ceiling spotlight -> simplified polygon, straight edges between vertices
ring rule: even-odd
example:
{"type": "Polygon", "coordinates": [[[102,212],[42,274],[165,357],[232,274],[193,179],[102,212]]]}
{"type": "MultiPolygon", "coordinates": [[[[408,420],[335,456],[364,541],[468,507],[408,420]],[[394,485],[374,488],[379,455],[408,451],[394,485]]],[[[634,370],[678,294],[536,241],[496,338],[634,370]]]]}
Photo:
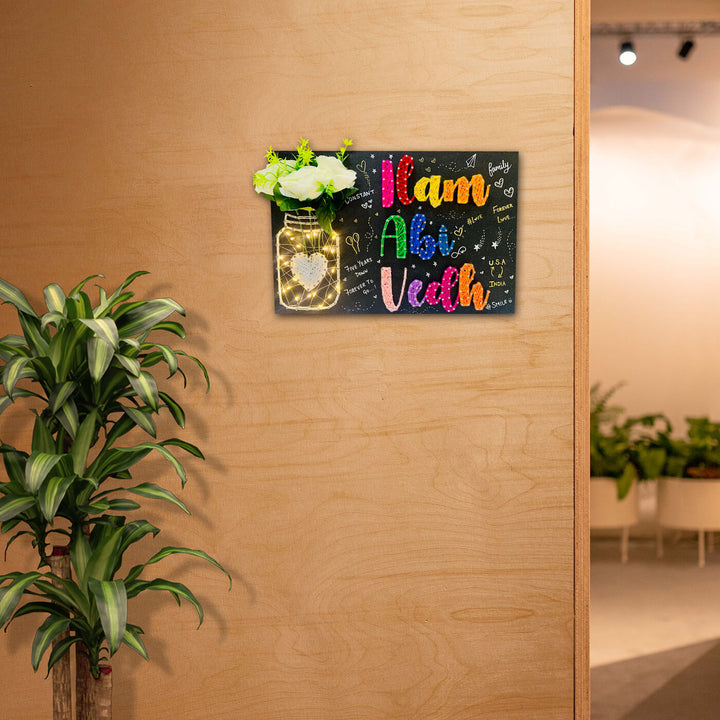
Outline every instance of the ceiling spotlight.
{"type": "Polygon", "coordinates": [[[626,66],[630,66],[636,62],[637,56],[634,50],[633,44],[630,40],[626,40],[621,43],[620,48],[619,56],[618,58],[620,63],[626,66]]]}
{"type": "Polygon", "coordinates": [[[682,59],[687,59],[694,47],[694,43],[693,39],[688,37],[683,40],[681,45],[677,53],[678,57],[682,59]]]}

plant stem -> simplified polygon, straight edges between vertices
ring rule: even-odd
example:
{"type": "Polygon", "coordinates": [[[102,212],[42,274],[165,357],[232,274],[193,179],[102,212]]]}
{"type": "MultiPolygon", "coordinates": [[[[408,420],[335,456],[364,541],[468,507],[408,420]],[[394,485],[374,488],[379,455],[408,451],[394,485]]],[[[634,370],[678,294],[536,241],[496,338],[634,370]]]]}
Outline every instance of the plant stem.
{"type": "MultiPolygon", "coordinates": [[[[70,668],[70,654],[66,653],[53,667],[52,673],[53,691],[53,720],[72,720],[72,694],[70,668]]],[[[71,569],[69,553],[67,546],[54,546],[50,558],[50,566],[52,573],[60,578],[71,579],[71,569]]],[[[53,647],[69,636],[69,631],[64,631],[53,643],[53,647]]],[[[61,584],[57,581],[53,581],[57,587],[61,584]]]]}

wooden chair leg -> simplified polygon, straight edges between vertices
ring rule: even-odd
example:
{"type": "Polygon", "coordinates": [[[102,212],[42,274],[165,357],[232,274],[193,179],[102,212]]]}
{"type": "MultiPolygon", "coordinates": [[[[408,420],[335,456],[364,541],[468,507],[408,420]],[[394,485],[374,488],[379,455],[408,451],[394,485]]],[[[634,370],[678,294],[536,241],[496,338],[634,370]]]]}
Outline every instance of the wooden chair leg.
{"type": "Polygon", "coordinates": [[[621,563],[627,563],[628,559],[629,533],[629,527],[623,527],[621,537],[621,563]]]}
{"type": "Polygon", "coordinates": [[[698,566],[701,568],[705,566],[705,530],[698,530],[698,566]]]}

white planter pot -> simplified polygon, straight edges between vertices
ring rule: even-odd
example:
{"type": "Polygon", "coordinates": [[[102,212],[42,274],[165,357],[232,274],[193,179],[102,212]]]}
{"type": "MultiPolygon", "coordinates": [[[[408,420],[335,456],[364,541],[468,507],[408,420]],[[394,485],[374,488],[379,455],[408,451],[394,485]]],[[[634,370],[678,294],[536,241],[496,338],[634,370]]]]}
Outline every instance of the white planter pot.
{"type": "Polygon", "coordinates": [[[637,483],[633,483],[626,497],[619,501],[617,495],[617,482],[614,478],[592,477],[590,484],[590,529],[621,529],[621,561],[626,563],[628,556],[629,530],[631,526],[636,524],[640,520],[639,499],[637,483]]]}
{"type": "MultiPolygon", "coordinates": [[[[705,547],[704,532],[720,530],[720,479],[662,478],[658,481],[658,524],[663,527],[698,531],[698,563],[701,568],[705,563],[705,547]]],[[[658,536],[659,543],[658,554],[662,556],[662,536],[660,532],[658,536]]]]}

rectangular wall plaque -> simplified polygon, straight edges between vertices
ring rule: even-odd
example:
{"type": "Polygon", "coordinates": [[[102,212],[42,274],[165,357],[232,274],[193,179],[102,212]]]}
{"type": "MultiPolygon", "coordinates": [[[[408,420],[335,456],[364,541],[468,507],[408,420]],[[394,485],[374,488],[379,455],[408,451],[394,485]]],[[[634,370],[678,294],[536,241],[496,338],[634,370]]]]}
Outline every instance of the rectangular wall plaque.
{"type": "Polygon", "coordinates": [[[322,232],[312,214],[302,211],[284,213],[272,204],[276,313],[296,314],[365,313],[442,314],[449,315],[514,313],[515,306],[518,188],[518,152],[353,151],[345,164],[357,173],[356,192],[338,212],[332,224],[333,235],[322,232]]]}

